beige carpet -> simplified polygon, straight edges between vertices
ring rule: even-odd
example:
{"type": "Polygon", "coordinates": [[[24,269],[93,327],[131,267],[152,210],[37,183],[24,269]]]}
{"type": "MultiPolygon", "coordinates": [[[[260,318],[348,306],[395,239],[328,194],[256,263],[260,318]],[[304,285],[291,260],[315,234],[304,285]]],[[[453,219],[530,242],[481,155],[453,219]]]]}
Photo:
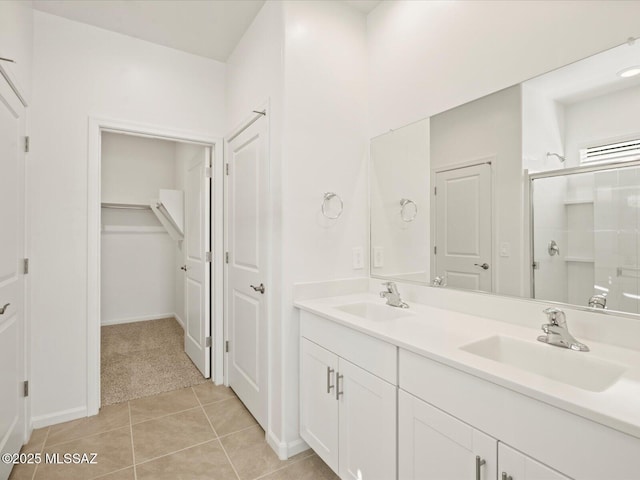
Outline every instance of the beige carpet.
{"type": "Polygon", "coordinates": [[[205,379],[184,352],[184,330],[174,318],[106,326],[101,327],[101,401],[104,406],[204,383],[205,379]]]}

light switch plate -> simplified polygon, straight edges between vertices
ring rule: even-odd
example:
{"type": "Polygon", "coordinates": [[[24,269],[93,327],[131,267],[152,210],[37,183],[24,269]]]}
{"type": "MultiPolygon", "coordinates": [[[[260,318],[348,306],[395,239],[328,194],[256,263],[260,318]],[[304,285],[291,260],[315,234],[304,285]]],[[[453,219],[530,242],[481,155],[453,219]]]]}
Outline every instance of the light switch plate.
{"type": "Polygon", "coordinates": [[[499,253],[500,257],[510,257],[510,243],[506,242],[502,242],[500,245],[500,249],[499,253]]]}
{"type": "Polygon", "coordinates": [[[384,266],[384,248],[382,247],[374,247],[373,250],[373,266],[376,268],[380,268],[384,266]]]}
{"type": "Polygon", "coordinates": [[[352,250],[352,257],[353,269],[364,269],[363,247],[354,247],[352,250]]]}

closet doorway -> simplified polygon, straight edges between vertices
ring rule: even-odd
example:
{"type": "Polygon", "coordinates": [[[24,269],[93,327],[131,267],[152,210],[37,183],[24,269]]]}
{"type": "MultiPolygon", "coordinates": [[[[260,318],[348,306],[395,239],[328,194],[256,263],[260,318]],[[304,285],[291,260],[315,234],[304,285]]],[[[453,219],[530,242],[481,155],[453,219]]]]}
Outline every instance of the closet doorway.
{"type": "Polygon", "coordinates": [[[94,122],[94,140],[90,145],[89,331],[88,343],[90,356],[88,383],[89,395],[89,415],[96,413],[99,407],[202,383],[212,377],[212,322],[218,309],[216,287],[221,291],[212,254],[218,236],[222,239],[222,218],[216,230],[215,187],[212,180],[216,157],[222,164],[219,142],[147,130],[106,127],[94,122]],[[91,229],[97,225],[98,235],[91,229]]]}

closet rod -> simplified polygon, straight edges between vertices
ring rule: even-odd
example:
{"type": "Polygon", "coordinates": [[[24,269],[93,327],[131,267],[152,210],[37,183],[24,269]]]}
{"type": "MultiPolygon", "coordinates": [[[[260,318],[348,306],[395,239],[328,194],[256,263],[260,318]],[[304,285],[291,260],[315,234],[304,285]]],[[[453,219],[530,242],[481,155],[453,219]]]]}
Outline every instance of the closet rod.
{"type": "Polygon", "coordinates": [[[139,204],[135,204],[113,203],[101,203],[101,208],[116,209],[120,209],[143,210],[151,210],[151,207],[149,205],[139,204]]]}

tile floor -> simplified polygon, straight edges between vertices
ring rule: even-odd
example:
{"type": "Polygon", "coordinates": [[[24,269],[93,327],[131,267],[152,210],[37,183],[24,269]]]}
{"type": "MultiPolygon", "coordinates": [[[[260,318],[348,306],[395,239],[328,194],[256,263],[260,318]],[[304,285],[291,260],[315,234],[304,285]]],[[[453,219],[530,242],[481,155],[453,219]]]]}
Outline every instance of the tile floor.
{"type": "Polygon", "coordinates": [[[202,479],[225,480],[334,480],[338,478],[311,450],[304,452],[286,461],[281,461],[264,440],[264,432],[230,389],[208,383],[104,407],[97,416],[71,421],[34,431],[28,444],[23,447],[23,452],[64,453],[98,453],[96,465],[57,465],[53,464],[17,465],[13,470],[9,480],[74,480],[78,479],[131,480],[198,480],[202,479]]]}

